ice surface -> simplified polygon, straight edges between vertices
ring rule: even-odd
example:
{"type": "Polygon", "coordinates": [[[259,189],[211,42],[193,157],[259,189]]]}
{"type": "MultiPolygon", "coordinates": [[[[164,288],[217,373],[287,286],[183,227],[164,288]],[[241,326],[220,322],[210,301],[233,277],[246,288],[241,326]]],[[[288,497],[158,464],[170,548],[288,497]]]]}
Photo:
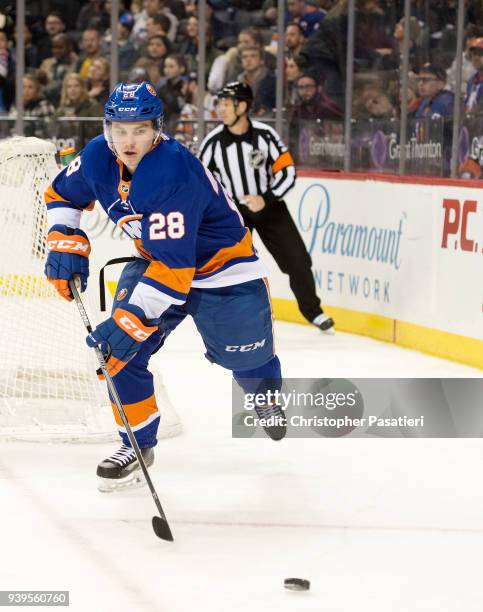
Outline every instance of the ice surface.
{"type": "MultiPolygon", "coordinates": [[[[176,539],[172,545],[156,538],[150,524],[155,509],[147,488],[111,496],[97,493],[95,471],[98,461],[113,450],[113,445],[80,445],[9,443],[0,445],[1,554],[0,589],[70,590],[70,611],[87,611],[226,612],[482,612],[481,568],[483,563],[482,441],[475,439],[418,440],[414,439],[289,439],[277,444],[268,439],[231,439],[230,374],[204,360],[202,343],[188,321],[181,326],[155,358],[171,398],[184,423],[184,436],[161,441],[151,473],[176,539]],[[309,593],[288,592],[283,587],[284,577],[307,577],[313,585],[309,593]]],[[[325,336],[313,328],[277,323],[277,346],[285,376],[344,377],[480,377],[480,371],[363,338],[344,334],[325,336]]]]}

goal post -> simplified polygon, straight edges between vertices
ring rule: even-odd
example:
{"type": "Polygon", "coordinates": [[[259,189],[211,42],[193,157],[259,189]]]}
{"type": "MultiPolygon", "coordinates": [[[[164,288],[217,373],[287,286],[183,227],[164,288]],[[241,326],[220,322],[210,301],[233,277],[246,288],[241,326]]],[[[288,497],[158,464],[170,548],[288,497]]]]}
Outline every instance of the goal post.
{"type": "MultiPolygon", "coordinates": [[[[0,318],[2,323],[0,355],[0,439],[93,441],[115,439],[117,432],[105,385],[98,380],[96,374],[97,365],[94,352],[85,345],[85,331],[75,306],[60,297],[44,275],[46,253],[47,219],[43,193],[59,170],[55,160],[55,144],[32,137],[20,137],[0,141],[0,242],[3,252],[0,262],[0,318]]],[[[178,435],[181,431],[181,423],[168,397],[159,375],[155,374],[155,389],[161,416],[159,437],[178,435]]],[[[99,321],[107,315],[99,313],[96,271],[105,263],[97,260],[94,248],[90,258],[91,273],[88,289],[83,295],[86,306],[94,321],[99,321]]],[[[110,239],[109,234],[102,239],[110,239]]]]}

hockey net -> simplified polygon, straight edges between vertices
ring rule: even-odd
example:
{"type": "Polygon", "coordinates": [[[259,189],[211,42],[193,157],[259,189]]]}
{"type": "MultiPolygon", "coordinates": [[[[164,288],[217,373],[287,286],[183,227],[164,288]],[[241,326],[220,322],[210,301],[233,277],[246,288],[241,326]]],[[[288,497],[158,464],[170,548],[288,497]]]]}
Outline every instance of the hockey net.
{"type": "MultiPolygon", "coordinates": [[[[55,145],[35,138],[14,138],[0,142],[0,238],[3,256],[0,260],[0,316],[2,322],[0,360],[0,439],[102,441],[116,438],[117,433],[105,386],[97,379],[95,354],[85,346],[85,330],[75,305],[60,298],[43,274],[46,254],[47,221],[43,193],[58,171],[55,159],[55,145]]],[[[181,424],[162,384],[159,375],[155,375],[156,395],[162,418],[158,437],[170,437],[181,433],[181,424]]],[[[98,312],[97,287],[95,272],[101,264],[92,253],[90,287],[82,296],[93,323],[106,317],[98,312]]]]}

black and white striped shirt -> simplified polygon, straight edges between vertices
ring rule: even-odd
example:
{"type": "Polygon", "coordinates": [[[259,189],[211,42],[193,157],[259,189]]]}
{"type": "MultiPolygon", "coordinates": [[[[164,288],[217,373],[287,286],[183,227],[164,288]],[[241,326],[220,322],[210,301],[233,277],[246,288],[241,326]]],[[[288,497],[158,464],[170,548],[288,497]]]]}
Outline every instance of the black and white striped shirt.
{"type": "Polygon", "coordinates": [[[238,205],[243,195],[262,195],[267,203],[281,200],[294,185],[296,176],[295,166],[292,157],[274,129],[268,125],[251,119],[249,130],[243,135],[232,134],[227,127],[221,125],[212,130],[204,139],[200,148],[199,157],[202,162],[219,180],[238,205]]]}

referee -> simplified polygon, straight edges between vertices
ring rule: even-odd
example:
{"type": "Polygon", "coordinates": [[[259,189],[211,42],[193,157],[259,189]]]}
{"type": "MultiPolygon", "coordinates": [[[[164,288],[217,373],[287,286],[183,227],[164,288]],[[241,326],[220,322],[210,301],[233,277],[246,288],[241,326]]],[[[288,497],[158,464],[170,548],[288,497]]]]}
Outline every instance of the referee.
{"type": "Polygon", "coordinates": [[[223,123],[208,134],[201,145],[199,156],[204,165],[214,173],[237,204],[247,227],[251,230],[256,229],[262,241],[275,260],[281,271],[288,274],[290,286],[296,298],[301,313],[310,322],[324,331],[330,330],[334,325],[333,319],[324,314],[317,296],[311,268],[312,262],[309,254],[283,199],[287,192],[295,185],[296,172],[292,157],[274,129],[262,122],[250,120],[248,114],[253,98],[251,86],[240,82],[230,82],[217,93],[219,115],[223,123]]]}

